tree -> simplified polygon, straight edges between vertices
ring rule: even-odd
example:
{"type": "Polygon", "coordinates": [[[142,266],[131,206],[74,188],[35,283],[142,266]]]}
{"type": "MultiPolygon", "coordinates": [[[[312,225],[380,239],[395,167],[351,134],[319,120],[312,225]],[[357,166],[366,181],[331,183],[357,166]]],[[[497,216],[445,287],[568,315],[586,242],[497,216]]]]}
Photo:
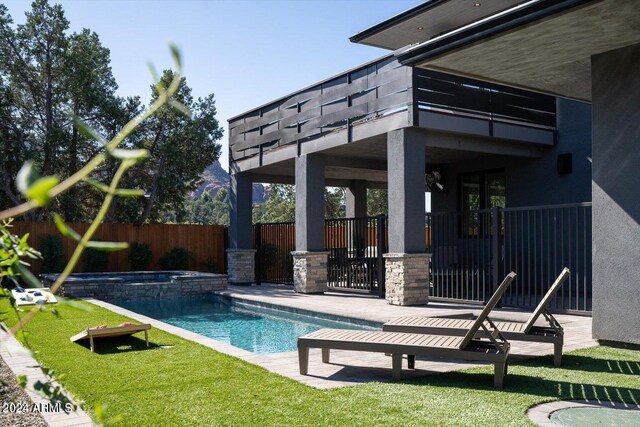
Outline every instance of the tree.
{"type": "Polygon", "coordinates": [[[367,212],[369,216],[386,215],[388,214],[388,191],[381,189],[367,189],[367,212]]]}
{"type": "Polygon", "coordinates": [[[258,204],[254,205],[253,214],[253,223],[291,222],[295,220],[295,188],[293,185],[279,184],[273,184],[268,187],[268,200],[262,204],[258,204]]]}
{"type": "MultiPolygon", "coordinates": [[[[14,204],[21,201],[10,179],[25,159],[30,158],[43,175],[51,175],[54,170],[63,177],[74,172],[100,149],[100,144],[78,132],[73,125],[73,117],[78,118],[98,130],[102,130],[108,107],[113,103],[116,84],[111,72],[109,50],[102,46],[97,34],[84,30],[78,34],[66,35],[69,24],[60,5],[49,5],[48,0],[35,0],[26,16],[25,24],[12,27],[13,21],[4,5],[0,5],[0,90],[3,94],[0,109],[0,149],[3,155],[0,164],[0,186],[4,199],[14,204]]],[[[62,210],[67,220],[74,221],[90,218],[94,212],[85,212],[91,204],[83,203],[88,190],[86,186],[80,186],[59,200],[56,207],[62,210]]],[[[43,216],[47,211],[32,214],[32,219],[43,216]]]]}
{"type": "MultiPolygon", "coordinates": [[[[97,34],[87,29],[68,35],[69,24],[60,5],[51,6],[47,0],[35,0],[24,24],[15,27],[6,7],[0,3],[0,206],[16,205],[23,201],[12,180],[25,160],[30,158],[41,175],[52,175],[54,170],[63,180],[79,169],[102,148],[103,142],[96,141],[73,126],[74,118],[82,121],[107,138],[113,138],[124,124],[144,110],[138,97],[122,98],[116,95],[117,85],[111,71],[109,50],[102,45],[97,34]]],[[[142,223],[148,221],[159,221],[171,213],[180,221],[186,216],[185,202],[197,184],[204,169],[219,157],[222,132],[215,117],[216,111],[213,95],[195,100],[183,78],[175,99],[193,112],[191,119],[173,105],[167,105],[151,120],[141,126],[122,143],[122,148],[132,149],[147,148],[151,153],[150,159],[123,179],[124,185],[143,188],[148,198],[140,200],[125,199],[113,204],[104,220],[142,223]]],[[[54,210],[62,212],[66,222],[87,221],[94,217],[101,202],[102,194],[89,184],[83,183],[64,194],[45,210],[29,212],[30,219],[41,219],[54,210]]],[[[111,157],[93,172],[92,179],[106,183],[113,178],[120,163],[111,157]]],[[[159,83],[166,85],[175,74],[169,70],[163,73],[159,83]]],[[[152,85],[152,103],[159,98],[157,86],[152,85]]]]}
{"type": "Polygon", "coordinates": [[[325,218],[330,219],[345,218],[345,210],[343,209],[345,197],[345,190],[342,188],[325,188],[325,218]]]}
{"type": "MultiPolygon", "coordinates": [[[[70,35],[64,58],[63,78],[65,87],[68,92],[68,110],[71,117],[81,118],[95,129],[105,133],[116,98],[115,91],[117,87],[110,68],[110,52],[100,42],[97,34],[84,29],[81,33],[70,35]]],[[[100,148],[95,142],[82,136],[78,129],[69,123],[64,127],[71,127],[70,134],[65,135],[66,144],[60,158],[63,173],[66,177],[80,168],[87,160],[95,155],[100,148]]],[[[97,193],[87,190],[86,186],[73,188],[62,198],[60,207],[67,221],[80,221],[88,219],[86,206],[96,205],[95,197],[97,193]]]]}
{"type": "MultiPolygon", "coordinates": [[[[295,188],[293,185],[279,184],[273,184],[268,187],[268,198],[266,202],[262,204],[254,204],[253,211],[253,223],[291,222],[295,220],[295,188]]],[[[325,188],[325,218],[329,219],[338,218],[342,218],[346,215],[343,209],[344,199],[344,189],[340,188],[325,188]]]]}
{"type": "MultiPolygon", "coordinates": [[[[149,149],[150,157],[139,170],[135,171],[128,179],[145,190],[146,199],[129,201],[127,220],[140,224],[149,221],[153,222],[161,221],[166,214],[171,213],[177,222],[184,222],[186,215],[186,203],[190,195],[198,186],[203,170],[220,156],[221,145],[217,142],[222,136],[223,132],[215,117],[216,111],[214,98],[212,94],[204,98],[193,99],[185,78],[182,78],[175,99],[191,110],[193,116],[189,117],[171,106],[164,106],[141,130],[145,136],[137,142],[139,148],[149,149]]],[[[165,85],[173,79],[174,73],[170,70],[165,70],[160,80],[165,85]]],[[[152,102],[156,101],[158,94],[156,88],[152,86],[152,102]]]]}
{"type": "Polygon", "coordinates": [[[213,198],[209,192],[204,192],[198,199],[190,199],[186,204],[186,216],[185,221],[189,223],[202,224],[212,224],[229,225],[229,206],[227,190],[221,187],[213,198]]]}

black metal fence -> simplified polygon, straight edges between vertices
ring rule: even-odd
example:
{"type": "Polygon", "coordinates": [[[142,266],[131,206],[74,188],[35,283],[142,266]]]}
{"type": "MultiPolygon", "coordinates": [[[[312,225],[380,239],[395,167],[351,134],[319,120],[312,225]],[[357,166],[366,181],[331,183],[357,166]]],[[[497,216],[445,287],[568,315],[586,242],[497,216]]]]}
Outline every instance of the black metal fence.
{"type": "Polygon", "coordinates": [[[591,203],[582,203],[530,208],[509,208],[502,210],[504,225],[504,234],[502,244],[502,256],[501,275],[515,270],[518,275],[503,299],[503,304],[516,307],[531,307],[537,304],[564,267],[571,269],[571,276],[559,291],[551,305],[556,311],[591,311],[592,245],[591,203]]]}
{"type": "Polygon", "coordinates": [[[492,293],[494,282],[492,274],[493,257],[492,238],[492,210],[482,210],[465,213],[458,212],[448,213],[430,213],[426,215],[427,236],[432,238],[427,240],[427,253],[432,253],[430,279],[430,296],[445,300],[475,302],[480,303],[488,300],[492,293]]]}
{"type": "Polygon", "coordinates": [[[386,251],[386,232],[384,216],[371,217],[325,220],[325,249],[329,252],[328,261],[328,287],[334,290],[362,292],[384,295],[384,261],[382,256],[386,251]]]}
{"type": "MultiPolygon", "coordinates": [[[[591,203],[484,210],[470,212],[438,213],[426,213],[426,252],[432,254],[430,270],[430,297],[437,300],[480,304],[487,301],[504,276],[514,270],[518,275],[501,301],[503,306],[531,308],[536,305],[565,266],[571,269],[571,275],[550,305],[555,311],[578,312],[591,312],[591,279],[592,275],[591,252],[592,233],[591,226],[591,203]]],[[[385,275],[383,254],[389,251],[385,216],[373,217],[326,220],[325,225],[325,249],[329,252],[327,272],[328,287],[332,290],[369,293],[383,296],[385,275]]],[[[293,284],[293,260],[291,254],[295,249],[295,226],[293,222],[258,224],[254,227],[254,243],[256,250],[256,272],[257,282],[293,284]]]]}
{"type": "Polygon", "coordinates": [[[426,215],[427,237],[427,252],[432,252],[430,278],[430,296],[435,299],[481,303],[487,301],[504,276],[514,270],[518,275],[503,298],[502,305],[506,306],[530,308],[536,305],[565,266],[571,269],[571,276],[549,306],[556,311],[579,312],[591,311],[591,203],[580,203],[563,205],[485,210],[462,213],[431,213],[426,215]]]}

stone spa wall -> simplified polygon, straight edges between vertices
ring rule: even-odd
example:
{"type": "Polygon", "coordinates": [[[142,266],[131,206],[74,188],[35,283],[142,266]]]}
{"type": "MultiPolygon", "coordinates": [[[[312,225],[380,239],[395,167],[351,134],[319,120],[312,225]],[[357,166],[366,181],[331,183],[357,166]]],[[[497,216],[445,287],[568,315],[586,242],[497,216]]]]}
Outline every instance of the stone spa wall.
{"type": "MultiPolygon", "coordinates": [[[[190,271],[156,271],[152,272],[98,273],[73,273],[58,290],[56,294],[67,297],[84,298],[94,298],[107,301],[112,300],[126,300],[133,299],[137,300],[161,298],[187,297],[205,295],[227,288],[227,276],[222,274],[207,273],[190,271]]],[[[45,287],[49,287],[57,280],[58,274],[41,274],[40,278],[45,287]]]]}

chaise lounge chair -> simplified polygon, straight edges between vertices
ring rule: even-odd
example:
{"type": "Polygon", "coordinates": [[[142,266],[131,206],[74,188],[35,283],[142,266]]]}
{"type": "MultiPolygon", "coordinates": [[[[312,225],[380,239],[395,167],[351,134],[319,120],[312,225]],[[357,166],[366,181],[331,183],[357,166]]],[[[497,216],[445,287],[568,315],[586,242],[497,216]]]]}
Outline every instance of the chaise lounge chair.
{"type": "Polygon", "coordinates": [[[409,369],[415,368],[415,356],[425,356],[437,358],[460,359],[472,361],[486,361],[494,364],[494,387],[502,387],[504,378],[507,372],[507,362],[510,345],[493,323],[488,317],[489,312],[496,305],[516,274],[512,272],[504,280],[476,320],[472,322],[464,337],[396,332],[322,329],[299,338],[297,343],[298,348],[300,375],[307,375],[309,348],[322,348],[322,363],[329,363],[330,349],[375,352],[391,354],[393,377],[397,379],[401,376],[403,354],[408,355],[409,369]],[[481,328],[486,333],[485,338],[475,338],[481,328]]]}
{"type": "MultiPolygon", "coordinates": [[[[548,306],[560,288],[569,276],[571,271],[565,267],[526,322],[496,322],[496,326],[507,340],[537,342],[554,344],[554,366],[561,366],[563,344],[563,328],[550,312],[548,306]],[[542,314],[550,326],[545,327],[533,325],[542,314]]],[[[452,317],[424,317],[408,316],[394,319],[383,325],[383,331],[413,333],[434,334],[456,336],[464,336],[469,328],[474,324],[474,320],[456,318],[452,317]]],[[[483,337],[486,333],[480,329],[475,337],[483,337]]]]}
{"type": "Polygon", "coordinates": [[[86,339],[89,339],[90,345],[90,350],[94,353],[94,338],[100,338],[131,335],[140,332],[144,331],[146,347],[149,347],[148,335],[148,331],[152,326],[149,324],[126,324],[114,327],[104,327],[88,328],[70,338],[71,343],[86,339]]]}

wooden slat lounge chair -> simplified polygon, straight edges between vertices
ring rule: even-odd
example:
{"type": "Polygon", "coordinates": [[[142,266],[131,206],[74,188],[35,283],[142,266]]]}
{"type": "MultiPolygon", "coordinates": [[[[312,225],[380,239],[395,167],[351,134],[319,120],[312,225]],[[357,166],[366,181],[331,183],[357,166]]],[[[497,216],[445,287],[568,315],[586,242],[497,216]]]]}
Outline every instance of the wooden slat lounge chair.
{"type": "Polygon", "coordinates": [[[146,347],[149,347],[148,335],[148,331],[152,326],[149,324],[137,324],[133,325],[129,325],[101,328],[89,328],[71,337],[69,341],[74,342],[86,339],[89,339],[91,352],[94,352],[94,338],[100,338],[131,335],[140,332],[144,331],[146,347]]]}
{"type": "Polygon", "coordinates": [[[508,286],[515,277],[515,273],[510,273],[504,280],[478,317],[469,328],[464,337],[394,332],[328,329],[323,329],[299,338],[297,343],[298,349],[300,374],[307,375],[309,348],[322,348],[322,363],[329,363],[331,349],[387,353],[392,355],[392,369],[394,378],[401,378],[402,358],[404,354],[408,355],[409,369],[415,368],[415,356],[425,356],[438,358],[459,359],[474,361],[486,361],[494,364],[494,387],[502,387],[504,378],[507,372],[507,362],[510,345],[493,323],[488,317],[489,312],[496,305],[508,286]],[[479,329],[485,330],[487,339],[475,338],[479,329]]]}
{"type": "MultiPolygon", "coordinates": [[[[549,312],[549,304],[563,284],[570,275],[570,270],[565,267],[526,322],[496,322],[496,326],[507,340],[549,343],[554,343],[554,366],[560,366],[561,362],[564,336],[562,327],[555,317],[549,312]],[[550,326],[533,326],[542,314],[550,326]]],[[[383,330],[393,332],[436,334],[456,336],[464,336],[474,321],[469,319],[438,317],[424,317],[408,316],[394,319],[383,325],[383,330]]],[[[480,329],[475,337],[481,337],[486,333],[480,329]]]]}

